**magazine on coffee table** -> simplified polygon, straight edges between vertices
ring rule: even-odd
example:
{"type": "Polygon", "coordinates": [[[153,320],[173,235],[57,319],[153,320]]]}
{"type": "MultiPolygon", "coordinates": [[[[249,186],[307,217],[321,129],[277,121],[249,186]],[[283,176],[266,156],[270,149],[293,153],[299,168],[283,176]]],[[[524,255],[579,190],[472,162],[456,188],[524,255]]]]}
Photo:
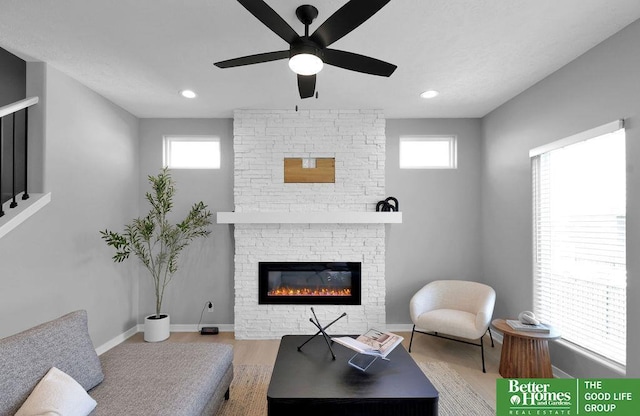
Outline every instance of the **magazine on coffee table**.
{"type": "Polygon", "coordinates": [[[384,358],[398,345],[402,342],[404,338],[396,334],[375,329],[369,329],[368,331],[360,335],[356,338],[348,337],[336,337],[332,338],[332,341],[336,342],[361,354],[370,355],[384,358]]]}

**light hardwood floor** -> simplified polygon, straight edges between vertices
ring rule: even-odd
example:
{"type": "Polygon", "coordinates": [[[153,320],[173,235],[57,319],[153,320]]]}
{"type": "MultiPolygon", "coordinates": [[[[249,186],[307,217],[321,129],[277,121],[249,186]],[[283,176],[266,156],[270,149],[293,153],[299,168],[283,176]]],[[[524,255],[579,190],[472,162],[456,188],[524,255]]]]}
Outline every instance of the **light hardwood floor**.
{"type": "MultiPolygon", "coordinates": [[[[486,373],[482,373],[480,348],[456,342],[420,334],[416,334],[414,338],[411,355],[416,361],[445,361],[453,368],[471,385],[473,389],[487,401],[495,406],[496,379],[501,378],[498,372],[501,348],[501,344],[495,342],[495,347],[491,348],[489,336],[484,336],[486,373]]],[[[201,335],[196,332],[176,332],[171,334],[168,342],[219,342],[234,345],[234,365],[263,364],[270,365],[274,364],[279,346],[280,340],[235,340],[233,332],[222,332],[216,335],[201,335]]],[[[411,332],[396,332],[405,338],[403,344],[408,350],[411,332]]],[[[142,333],[137,333],[125,342],[144,342],[142,333]]]]}

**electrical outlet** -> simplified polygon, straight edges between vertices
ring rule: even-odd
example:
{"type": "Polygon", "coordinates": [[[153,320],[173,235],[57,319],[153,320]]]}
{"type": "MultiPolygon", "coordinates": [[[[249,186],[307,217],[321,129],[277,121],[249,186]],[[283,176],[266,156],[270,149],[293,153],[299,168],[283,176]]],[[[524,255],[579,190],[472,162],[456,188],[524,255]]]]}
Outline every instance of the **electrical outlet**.
{"type": "Polygon", "coordinates": [[[214,307],[213,302],[209,301],[208,300],[207,306],[207,310],[208,312],[212,312],[214,311],[214,307]]]}

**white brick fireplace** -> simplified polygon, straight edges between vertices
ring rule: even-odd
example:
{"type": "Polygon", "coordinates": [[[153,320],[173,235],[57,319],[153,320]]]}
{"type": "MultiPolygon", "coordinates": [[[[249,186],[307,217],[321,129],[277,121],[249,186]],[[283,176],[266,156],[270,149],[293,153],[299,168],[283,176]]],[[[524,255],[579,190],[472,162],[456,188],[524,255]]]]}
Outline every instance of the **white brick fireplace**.
{"type": "Polygon", "coordinates": [[[309,321],[311,314],[309,305],[262,305],[258,303],[258,262],[362,262],[362,305],[315,305],[314,309],[321,323],[327,324],[344,312],[348,315],[332,326],[330,333],[359,333],[371,326],[385,325],[385,224],[359,220],[359,213],[374,212],[376,203],[385,198],[385,120],[382,112],[374,110],[308,110],[304,111],[238,110],[234,113],[234,185],[235,213],[228,213],[231,219],[218,222],[235,222],[235,335],[239,339],[277,338],[286,334],[312,334],[317,330],[309,321]],[[335,157],[335,183],[285,183],[283,163],[287,157],[304,158],[335,157]],[[234,216],[244,216],[242,221],[233,220],[234,216]]]}

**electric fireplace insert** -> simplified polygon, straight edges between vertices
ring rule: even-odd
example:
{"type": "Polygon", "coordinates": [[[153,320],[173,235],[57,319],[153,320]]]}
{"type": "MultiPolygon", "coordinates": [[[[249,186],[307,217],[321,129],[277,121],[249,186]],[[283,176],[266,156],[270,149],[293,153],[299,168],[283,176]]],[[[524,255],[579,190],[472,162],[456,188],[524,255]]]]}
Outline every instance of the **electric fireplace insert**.
{"type": "Polygon", "coordinates": [[[259,304],[302,304],[319,305],[323,304],[342,305],[361,305],[361,262],[259,262],[259,304]]]}

